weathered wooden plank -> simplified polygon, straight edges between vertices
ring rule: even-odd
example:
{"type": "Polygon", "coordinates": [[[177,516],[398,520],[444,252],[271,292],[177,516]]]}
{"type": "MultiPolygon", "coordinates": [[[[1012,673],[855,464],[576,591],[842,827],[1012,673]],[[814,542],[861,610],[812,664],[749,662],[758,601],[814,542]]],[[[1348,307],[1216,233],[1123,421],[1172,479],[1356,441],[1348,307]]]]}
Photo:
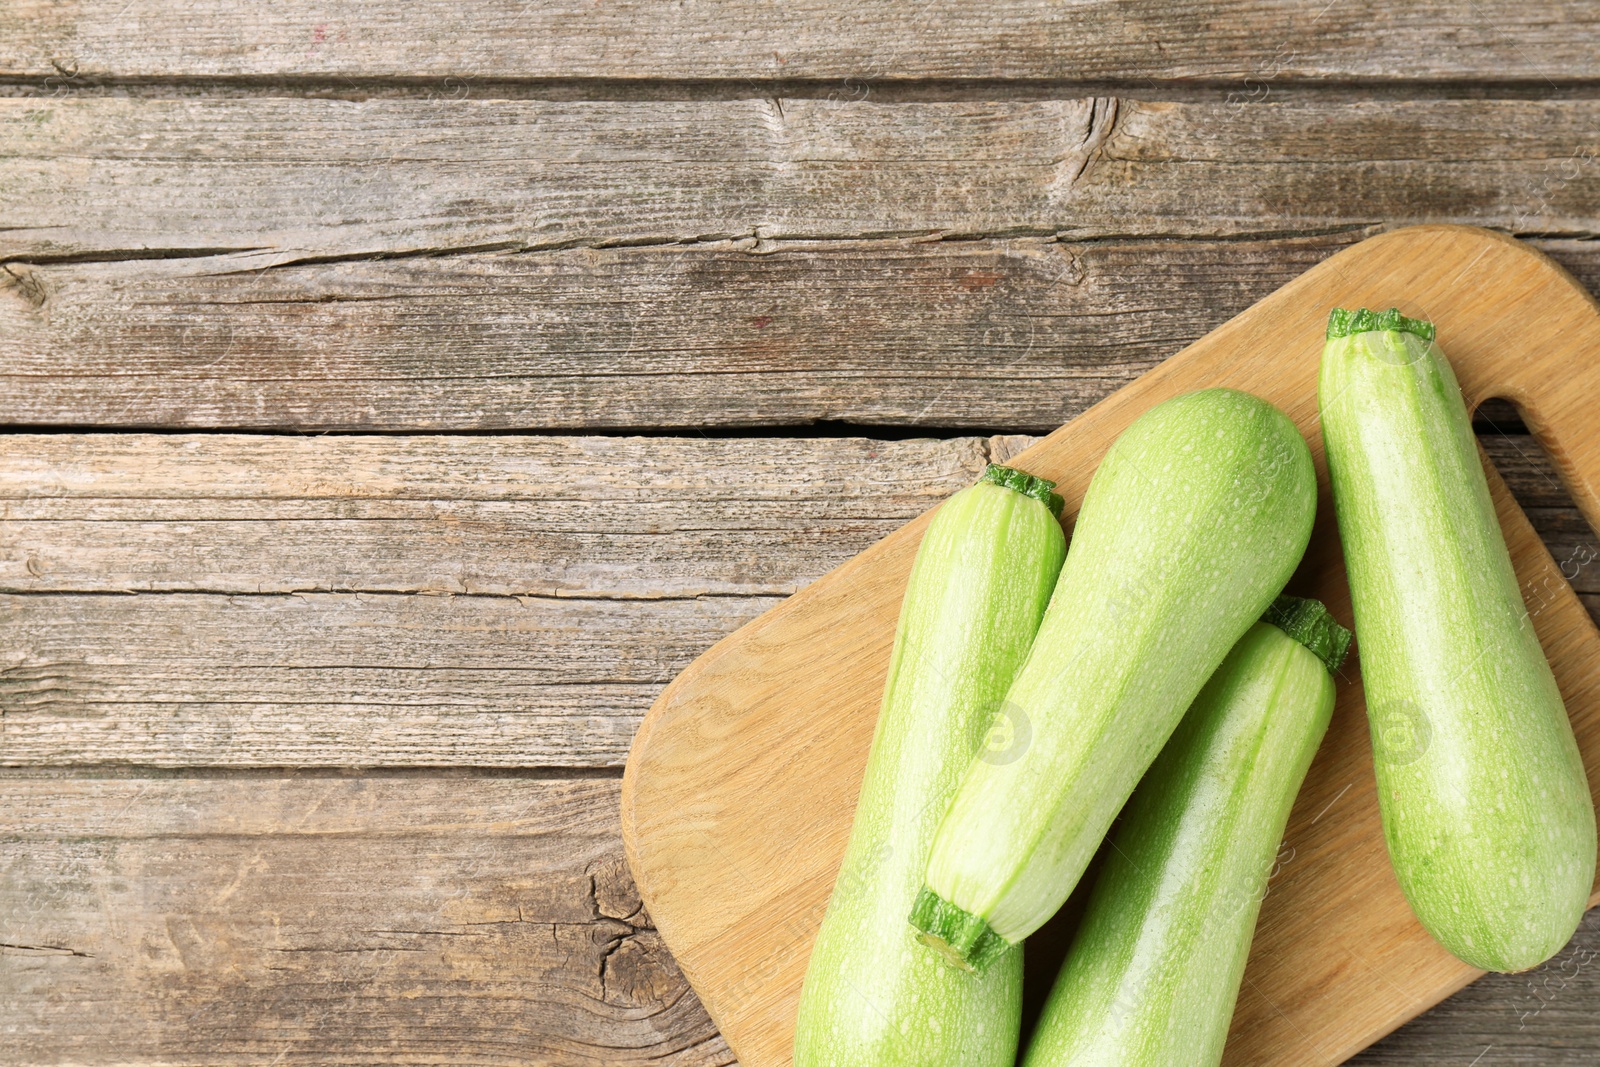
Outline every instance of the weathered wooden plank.
{"type": "Polygon", "coordinates": [[[259,266],[285,258],[485,247],[533,248],[574,243],[697,241],[712,237],[849,238],[888,234],[1230,235],[1260,231],[1264,218],[1278,231],[1431,220],[1470,222],[1541,234],[1591,234],[1600,208],[1590,179],[1600,100],[1271,101],[1258,105],[1103,98],[893,103],[800,98],[679,101],[613,101],[147,97],[0,98],[0,259],[257,249],[259,266]]]}
{"type": "Polygon", "coordinates": [[[382,430],[714,426],[800,423],[819,420],[1048,431],[1358,235],[1240,242],[1112,242],[1070,246],[1046,239],[923,243],[891,241],[809,243],[758,256],[726,244],[703,247],[575,249],[533,255],[469,256],[296,265],[252,273],[246,257],[9,267],[25,280],[0,293],[0,318],[9,357],[0,369],[9,423],[382,430]]]}
{"type": "Polygon", "coordinates": [[[1028,439],[955,439],[946,441],[582,439],[526,437],[318,438],[137,435],[16,435],[0,438],[0,590],[0,621],[8,636],[0,656],[0,710],[7,726],[0,761],[8,764],[123,763],[166,765],[621,765],[639,716],[673,675],[717,639],[976,477],[986,459],[1010,456],[1028,439]]]}
{"type": "Polygon", "coordinates": [[[1248,0],[1221,8],[1189,0],[1165,5],[1106,0],[1047,5],[1017,0],[975,6],[947,0],[888,7],[818,0],[772,5],[753,3],[572,2],[508,5],[481,0],[429,6],[420,21],[416,7],[397,0],[372,0],[333,7],[304,0],[259,5],[233,0],[193,0],[178,7],[153,0],[14,0],[0,23],[0,73],[31,75],[138,76],[454,76],[460,78],[1198,78],[1267,83],[1280,78],[1370,78],[1384,82],[1466,78],[1485,81],[1593,78],[1597,73],[1595,42],[1600,30],[1592,5],[1546,0],[1487,10],[1467,0],[1438,0],[1395,8],[1365,0],[1329,5],[1323,0],[1248,0]]]}
{"type": "MultiPolygon", "coordinates": [[[[654,599],[705,595],[786,596],[976,478],[990,459],[1002,461],[1034,440],[1029,436],[907,440],[759,438],[706,439],[506,436],[344,437],[110,434],[0,435],[0,593],[207,592],[211,593],[374,592],[654,599]]],[[[1600,593],[1591,558],[1594,537],[1538,446],[1525,434],[1485,433],[1484,446],[1559,561],[1570,561],[1578,591],[1600,593]]]]}
{"type": "Polygon", "coordinates": [[[990,457],[1010,455],[1025,438],[882,441],[862,439],[716,439],[507,436],[317,437],[218,435],[0,435],[0,592],[197,591],[234,594],[355,591],[631,598],[790,594],[977,477],[990,457]]]}
{"type": "MultiPolygon", "coordinates": [[[[753,255],[729,244],[659,248],[580,248],[529,255],[476,255],[310,264],[250,272],[248,256],[28,266],[12,262],[0,281],[0,324],[7,350],[0,373],[9,424],[398,430],[782,425],[824,420],[1046,433],[1367,231],[1318,236],[1229,241],[1108,240],[1082,243],[1026,238],[925,243],[894,241],[784,243],[771,255],[753,255]]],[[[1592,288],[1600,288],[1600,249],[1586,241],[1538,241],[1592,288]]]]}
{"type": "MultiPolygon", "coordinates": [[[[1029,439],[924,441],[467,438],[294,438],[230,436],[11,435],[0,452],[0,626],[0,711],[5,720],[4,764],[620,766],[638,718],[670,677],[717,639],[973,478],[986,458],[1006,459],[1029,439]],[[401,595],[467,591],[465,596],[401,595]]],[[[1526,501],[1578,591],[1600,595],[1600,550],[1528,437],[1488,435],[1484,443],[1526,501]]]]}
{"type": "Polygon", "coordinates": [[[149,765],[312,766],[318,765],[621,766],[639,717],[663,686],[706,647],[777,601],[774,597],[719,597],[649,600],[315,594],[281,596],[0,594],[0,715],[4,722],[3,765],[126,763],[149,765]]]}
{"type": "MultiPolygon", "coordinates": [[[[554,1065],[665,1063],[683,1067],[734,1063],[644,915],[620,857],[615,780],[540,781],[521,778],[286,776],[213,779],[23,778],[0,776],[0,833],[9,843],[0,860],[0,1059],[41,1064],[296,1063],[554,1065]]],[[[1523,1064],[1588,1065],[1600,1037],[1592,1007],[1600,993],[1600,916],[1592,916],[1558,959],[1528,975],[1487,977],[1354,1060],[1361,1064],[1523,1064]]]]}
{"type": "Polygon", "coordinates": [[[17,1064],[303,1064],[664,1065],[707,1067],[734,1063],[644,912],[623,863],[618,827],[618,782],[440,777],[290,777],[212,780],[0,778],[0,1043],[0,1061],[17,1064]]]}

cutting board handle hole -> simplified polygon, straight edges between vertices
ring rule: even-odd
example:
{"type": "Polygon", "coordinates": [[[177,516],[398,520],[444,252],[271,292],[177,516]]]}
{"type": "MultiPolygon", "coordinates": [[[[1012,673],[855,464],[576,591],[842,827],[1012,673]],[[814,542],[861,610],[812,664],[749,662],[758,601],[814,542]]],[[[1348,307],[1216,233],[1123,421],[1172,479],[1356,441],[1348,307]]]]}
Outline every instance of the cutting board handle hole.
{"type": "MultiPolygon", "coordinates": [[[[1485,454],[1550,551],[1563,577],[1579,596],[1600,626],[1600,539],[1584,519],[1554,458],[1531,430],[1520,409],[1506,399],[1486,399],[1473,411],[1472,425],[1485,454]]],[[[1530,613],[1538,611],[1555,591],[1524,587],[1523,596],[1530,613]]]]}

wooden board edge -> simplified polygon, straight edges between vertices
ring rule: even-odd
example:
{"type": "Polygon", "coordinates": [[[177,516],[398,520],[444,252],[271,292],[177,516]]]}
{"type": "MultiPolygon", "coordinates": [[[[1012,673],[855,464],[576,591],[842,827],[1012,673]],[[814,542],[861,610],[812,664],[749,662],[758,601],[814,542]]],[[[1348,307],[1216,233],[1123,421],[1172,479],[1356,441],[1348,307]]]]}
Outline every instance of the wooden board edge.
{"type": "MultiPolygon", "coordinates": [[[[649,868],[639,861],[635,799],[638,787],[637,768],[654,732],[669,712],[679,693],[693,684],[698,674],[734,646],[788,613],[797,610],[832,584],[847,579],[849,572],[896,546],[905,537],[918,536],[937,505],[879,540],[736,631],[718,641],[673,679],[647,712],[635,736],[624,771],[621,799],[624,854],[648,910],[656,893],[649,868]]],[[[1363,248],[1369,255],[1373,247],[1443,233],[1466,233],[1510,249],[1537,262],[1541,271],[1582,297],[1600,325],[1600,303],[1569,273],[1547,255],[1500,231],[1460,224],[1426,224],[1392,229],[1334,253],[1274,292],[1180,350],[1134,381],[1159,380],[1182,370],[1186,354],[1215,335],[1227,333],[1237,319],[1243,318],[1265,301],[1318,284],[1326,273],[1338,270],[1338,263],[1363,248]]],[[[1087,422],[1092,427],[1125,403],[1126,385],[1010,459],[1024,465],[1031,455],[1044,451],[1067,427],[1087,422]]],[[[1371,1028],[1364,1040],[1348,1049],[1351,1056],[1416,1016],[1411,1013],[1371,1028]]],[[[714,1022],[721,1028],[720,1012],[714,992],[703,992],[692,967],[680,962],[714,1022]]],[[[1440,989],[1428,1008],[1444,1000],[1486,973],[1467,969],[1459,982],[1440,989]]],[[[1600,503],[1595,503],[1596,516],[1585,510],[1591,525],[1599,529],[1600,503]]],[[[660,930],[670,946],[673,939],[669,920],[660,930]]],[[[1591,893],[1589,907],[1600,903],[1599,886],[1591,893]]],[[[1599,642],[1600,631],[1590,619],[1587,627],[1599,642]]],[[[1578,497],[1573,481],[1564,477],[1568,491],[1578,497]]],[[[741,1054],[736,1042],[724,1035],[736,1056],[741,1054]]],[[[1075,513],[1078,500],[1069,499],[1067,513],[1075,513]]],[[[652,911],[659,928],[663,920],[652,911]]]]}

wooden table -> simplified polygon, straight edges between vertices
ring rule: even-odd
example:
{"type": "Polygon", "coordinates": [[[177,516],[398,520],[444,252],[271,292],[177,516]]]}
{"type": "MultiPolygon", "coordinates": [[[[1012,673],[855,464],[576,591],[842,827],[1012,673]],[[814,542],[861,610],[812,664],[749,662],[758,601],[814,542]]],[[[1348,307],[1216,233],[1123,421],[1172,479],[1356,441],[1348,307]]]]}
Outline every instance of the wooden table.
{"type": "MultiPolygon", "coordinates": [[[[14,0],[0,13],[0,366],[9,428],[0,447],[0,1061],[9,1064],[730,1064],[730,1056],[642,911],[622,862],[616,815],[620,772],[638,716],[674,673],[715,640],[1335,250],[1387,227],[1420,221],[1470,222],[1518,233],[1600,288],[1600,10],[1590,4],[1251,0],[1226,7],[1136,0],[849,3],[404,1],[14,0]]],[[[1600,1055],[1600,916],[1540,972],[1487,978],[1357,1058],[1368,1064],[1593,1064],[1600,1055]]],[[[1600,613],[1600,549],[1512,408],[1491,404],[1477,419],[1484,444],[1593,612],[1600,613]]]]}

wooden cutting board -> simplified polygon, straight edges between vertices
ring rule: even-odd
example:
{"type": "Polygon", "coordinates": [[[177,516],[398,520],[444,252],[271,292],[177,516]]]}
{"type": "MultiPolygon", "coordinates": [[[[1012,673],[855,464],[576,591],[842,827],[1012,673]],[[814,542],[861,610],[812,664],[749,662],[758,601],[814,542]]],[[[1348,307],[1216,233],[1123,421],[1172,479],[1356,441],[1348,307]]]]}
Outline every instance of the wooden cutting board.
{"type": "MultiPolygon", "coordinates": [[[[802,974],[845,844],[879,704],[901,596],[928,515],[923,515],[712,647],[667,687],[638,729],[623,781],[622,810],[626,854],[652,918],[743,1067],[787,1065],[802,974]]],[[[1470,406],[1495,396],[1513,400],[1550,454],[1591,526],[1600,524],[1600,307],[1552,261],[1505,236],[1469,227],[1423,226],[1390,232],[1343,250],[1119,391],[1010,461],[1059,482],[1069,524],[1105,448],[1137,415],[1173,395],[1214,385],[1257,393],[1290,414],[1310,442],[1320,481],[1319,517],[1307,555],[1289,591],[1320,598],[1349,626],[1350,603],[1330,501],[1316,405],[1316,377],[1330,307],[1389,307],[1434,321],[1470,406]]],[[[1346,666],[1331,728],[1296,803],[1260,919],[1225,1056],[1230,1066],[1336,1064],[1479,976],[1433,942],[1411,915],[1388,863],[1379,820],[1358,661],[1346,666]]],[[[1600,781],[1600,634],[1493,469],[1489,479],[1527,604],[1573,719],[1592,782],[1600,781]]]]}

